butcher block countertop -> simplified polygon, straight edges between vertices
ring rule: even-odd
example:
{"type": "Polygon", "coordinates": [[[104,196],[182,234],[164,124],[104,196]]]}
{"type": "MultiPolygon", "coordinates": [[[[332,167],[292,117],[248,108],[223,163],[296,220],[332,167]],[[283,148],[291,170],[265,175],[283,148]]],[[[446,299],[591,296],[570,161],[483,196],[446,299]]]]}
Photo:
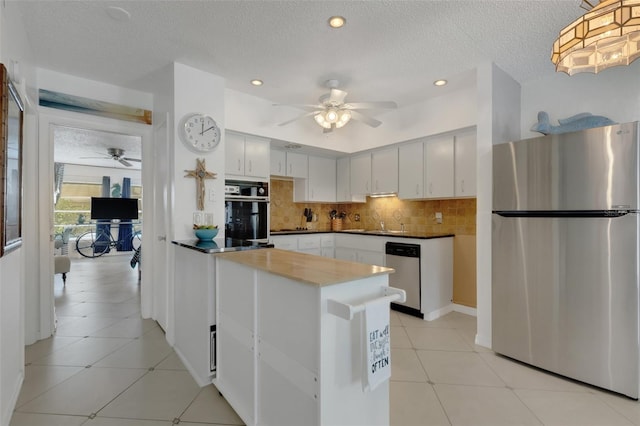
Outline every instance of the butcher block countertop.
{"type": "Polygon", "coordinates": [[[267,249],[222,253],[216,255],[216,259],[225,259],[300,282],[311,285],[321,287],[362,279],[377,275],[393,273],[394,269],[385,267],[352,262],[301,253],[273,248],[267,249]]]}

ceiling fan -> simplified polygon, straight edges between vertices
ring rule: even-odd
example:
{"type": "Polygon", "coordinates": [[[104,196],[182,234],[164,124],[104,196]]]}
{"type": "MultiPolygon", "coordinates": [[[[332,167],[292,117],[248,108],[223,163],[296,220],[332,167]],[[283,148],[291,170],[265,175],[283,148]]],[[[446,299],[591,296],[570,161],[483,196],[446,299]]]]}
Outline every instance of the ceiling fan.
{"type": "Polygon", "coordinates": [[[337,88],[339,84],[339,80],[328,80],[325,85],[330,91],[319,98],[319,104],[313,105],[306,104],[296,105],[274,104],[274,106],[291,106],[310,111],[302,115],[279,124],[280,127],[302,118],[313,116],[317,124],[324,128],[323,132],[328,133],[347,124],[351,119],[356,120],[375,128],[382,122],[360,112],[358,110],[375,109],[392,109],[397,108],[397,104],[392,101],[366,102],[344,102],[348,93],[337,88]]]}
{"type": "Polygon", "coordinates": [[[98,157],[80,157],[86,159],[112,159],[118,162],[127,167],[131,167],[134,165],[130,163],[130,161],[137,162],[141,162],[141,159],[137,159],[128,157],[124,157],[125,150],[118,148],[107,148],[107,152],[106,156],[98,157]]]}

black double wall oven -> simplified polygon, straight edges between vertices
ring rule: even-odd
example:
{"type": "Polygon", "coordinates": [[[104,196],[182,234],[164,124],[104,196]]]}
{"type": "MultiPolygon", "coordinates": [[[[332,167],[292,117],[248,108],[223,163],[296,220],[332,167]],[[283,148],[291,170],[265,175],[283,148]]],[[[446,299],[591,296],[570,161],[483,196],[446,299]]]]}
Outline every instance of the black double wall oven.
{"type": "Polygon", "coordinates": [[[263,242],[268,242],[269,218],[269,186],[268,182],[225,180],[225,232],[226,238],[263,242]]]}

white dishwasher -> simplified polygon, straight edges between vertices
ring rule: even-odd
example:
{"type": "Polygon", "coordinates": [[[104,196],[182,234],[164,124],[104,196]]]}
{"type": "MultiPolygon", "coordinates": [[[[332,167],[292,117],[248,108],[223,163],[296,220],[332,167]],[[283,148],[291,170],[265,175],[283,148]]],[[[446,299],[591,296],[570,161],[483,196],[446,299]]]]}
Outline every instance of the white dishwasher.
{"type": "Polygon", "coordinates": [[[420,245],[391,242],[387,242],[385,246],[386,260],[386,266],[395,269],[395,273],[389,275],[389,285],[406,291],[406,301],[403,303],[391,303],[391,308],[398,311],[422,318],[424,317],[421,311],[421,300],[420,296],[421,292],[420,265],[420,245]]]}

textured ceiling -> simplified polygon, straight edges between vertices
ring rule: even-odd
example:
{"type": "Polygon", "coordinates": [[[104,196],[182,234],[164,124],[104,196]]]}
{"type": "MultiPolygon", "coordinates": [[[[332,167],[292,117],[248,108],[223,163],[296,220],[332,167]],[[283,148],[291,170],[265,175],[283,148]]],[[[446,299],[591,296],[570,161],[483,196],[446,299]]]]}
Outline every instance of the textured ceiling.
{"type": "Polygon", "coordinates": [[[475,83],[475,69],[480,63],[493,62],[521,83],[555,73],[550,57],[551,46],[560,30],[583,13],[579,0],[369,1],[179,1],[138,0],[115,1],[7,0],[7,7],[16,7],[23,16],[24,27],[34,52],[35,66],[147,92],[149,75],[175,61],[224,77],[227,87],[278,103],[308,104],[317,102],[319,96],[326,93],[325,80],[338,79],[350,102],[392,100],[401,107],[475,83]],[[333,31],[326,23],[331,15],[342,15],[348,20],[345,27],[333,31]],[[107,10],[110,6],[122,7],[131,14],[129,20],[112,19],[107,10]],[[433,87],[433,80],[446,78],[451,83],[443,88],[433,87]],[[266,83],[261,87],[250,86],[249,80],[260,78],[266,83]]]}
{"type": "Polygon", "coordinates": [[[350,93],[349,100],[395,100],[401,107],[456,88],[481,62],[492,61],[520,82],[556,72],[549,58],[552,43],[560,30],[584,12],[579,6],[580,0],[366,1],[180,1],[135,0],[110,2],[93,1],[14,1],[21,11],[38,66],[78,76],[141,90],[145,90],[145,78],[157,70],[175,61],[225,77],[228,87],[281,103],[314,103],[325,91],[324,82],[330,78],[340,80],[342,88],[350,93]],[[127,21],[114,20],[107,12],[107,6],[124,7],[132,17],[127,21]],[[330,29],[326,20],[333,15],[341,15],[347,18],[346,26],[337,30],[330,29]],[[438,78],[450,79],[451,85],[440,91],[431,84],[438,78]],[[248,85],[252,78],[264,79],[264,86],[257,88],[248,85]]]}

